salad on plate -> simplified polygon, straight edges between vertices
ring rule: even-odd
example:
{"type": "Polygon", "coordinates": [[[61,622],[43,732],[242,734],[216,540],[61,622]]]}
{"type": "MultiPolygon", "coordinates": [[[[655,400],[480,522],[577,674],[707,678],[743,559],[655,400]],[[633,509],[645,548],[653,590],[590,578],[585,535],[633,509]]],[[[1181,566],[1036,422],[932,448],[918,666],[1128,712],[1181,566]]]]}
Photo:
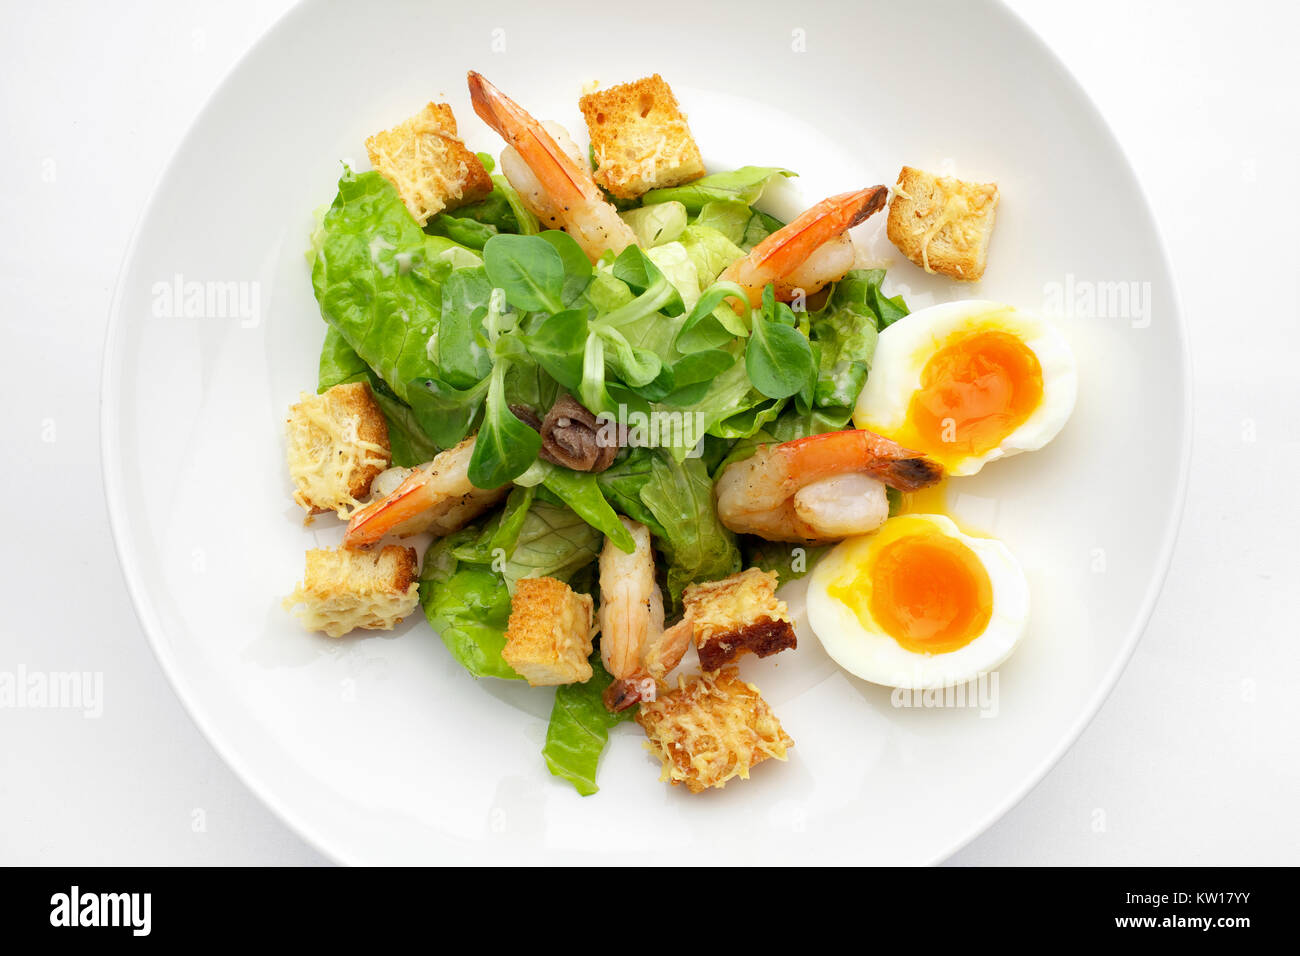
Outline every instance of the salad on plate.
{"type": "Polygon", "coordinates": [[[869,682],[917,690],[950,687],[996,669],[1025,635],[1029,600],[1024,574],[1007,547],[943,514],[945,481],[1049,442],[1074,408],[1077,369],[1065,338],[1046,321],[998,302],[962,299],[912,313],[854,239],[854,230],[883,210],[888,238],[916,268],[968,282],[984,275],[999,189],[903,167],[895,186],[848,187],[785,223],[762,209],[765,188],[795,173],[768,165],[709,171],[671,87],[658,75],[581,96],[590,146],[583,151],[560,125],[539,121],[476,72],[467,77],[474,113],[505,142],[498,160],[466,148],[449,104],[436,104],[366,141],[372,171],[346,170],[312,237],[311,282],[326,326],[316,390],[289,409],[286,448],[294,498],[312,518],[331,512],[345,525],[340,547],[308,550],[304,579],[284,603],[307,628],[337,638],[358,629],[388,629],[420,609],[453,658],[476,678],[523,681],[555,698],[542,754],[551,772],[589,795],[612,727],[635,719],[666,781],[695,793],[743,778],[768,757],[784,761],[793,742],[755,684],[739,677],[738,656],[797,655],[800,635],[778,587],[807,573],[810,628],[839,666],[869,682]]]}

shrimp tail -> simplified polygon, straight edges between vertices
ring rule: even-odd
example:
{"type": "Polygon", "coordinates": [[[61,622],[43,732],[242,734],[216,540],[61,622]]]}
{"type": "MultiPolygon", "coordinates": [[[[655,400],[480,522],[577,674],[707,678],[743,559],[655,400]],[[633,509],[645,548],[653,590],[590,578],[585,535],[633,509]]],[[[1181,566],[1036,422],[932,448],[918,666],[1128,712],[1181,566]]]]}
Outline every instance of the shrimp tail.
{"type": "Polygon", "coordinates": [[[943,469],[940,464],[887,438],[866,430],[848,429],[843,431],[820,433],[778,445],[775,450],[786,458],[791,474],[812,479],[816,476],[858,471],[865,473],[898,490],[911,492],[935,484],[943,478],[943,469]]]}
{"type": "Polygon", "coordinates": [[[656,685],[653,679],[645,678],[615,679],[604,691],[602,697],[606,709],[612,713],[618,713],[643,701],[650,702],[656,699],[656,685]]]}
{"type": "Polygon", "coordinates": [[[418,470],[411,475],[389,496],[372,502],[355,513],[348,524],[344,538],[344,547],[355,550],[364,550],[370,548],[384,536],[389,530],[414,517],[430,505],[427,491],[428,471],[418,470]]]}
{"type": "Polygon", "coordinates": [[[821,201],[757,245],[750,256],[754,266],[767,266],[778,273],[788,272],[806,259],[819,247],[834,237],[859,224],[884,207],[888,194],[887,186],[880,185],[833,196],[821,201]]]}
{"type": "Polygon", "coordinates": [[[591,198],[582,174],[555,140],[534,117],[477,72],[469,71],[466,77],[475,113],[511,146],[515,148],[547,192],[564,206],[579,200],[591,198]]]}
{"type": "Polygon", "coordinates": [[[916,491],[935,484],[943,478],[943,466],[918,454],[913,457],[878,461],[872,464],[867,470],[870,475],[890,487],[907,492],[916,491]]]}

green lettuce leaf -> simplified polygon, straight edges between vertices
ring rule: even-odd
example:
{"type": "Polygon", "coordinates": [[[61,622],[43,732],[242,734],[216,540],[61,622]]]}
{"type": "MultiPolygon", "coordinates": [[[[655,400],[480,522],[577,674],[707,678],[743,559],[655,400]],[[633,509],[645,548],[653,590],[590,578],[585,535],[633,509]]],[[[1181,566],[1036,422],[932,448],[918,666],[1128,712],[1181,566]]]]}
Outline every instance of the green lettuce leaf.
{"type": "Polygon", "coordinates": [[[706,203],[721,200],[752,204],[771,180],[777,175],[789,177],[797,174],[781,168],[747,166],[736,170],[711,174],[681,186],[651,190],[642,197],[643,206],[675,201],[682,203],[691,214],[698,214],[706,203]]]}
{"type": "Polygon", "coordinates": [[[494,677],[502,679],[522,679],[501,657],[510,610],[510,593],[503,579],[488,565],[461,562],[455,555],[457,548],[472,543],[481,531],[477,526],[471,526],[433,542],[426,552],[419,582],[420,601],[428,621],[456,660],[475,677],[494,677]]]}
{"type": "Polygon", "coordinates": [[[514,547],[504,564],[502,574],[509,589],[521,578],[547,576],[568,582],[575,573],[596,559],[603,545],[603,535],[570,509],[536,499],[532,504],[520,525],[514,547]]]}
{"type": "Polygon", "coordinates": [[[472,525],[432,543],[426,552],[419,582],[420,601],[427,619],[455,659],[475,677],[520,678],[501,657],[514,585],[520,578],[550,576],[567,582],[596,559],[603,540],[601,534],[568,509],[533,499],[532,489],[515,489],[503,510],[489,521],[472,525]]]}
{"type": "MultiPolygon", "coordinates": [[[[802,403],[805,411],[840,429],[848,424],[858,397],[866,381],[876,344],[879,329],[907,314],[907,308],[901,297],[886,298],[881,290],[885,270],[852,270],[834,286],[825,304],[818,312],[809,315],[811,340],[819,354],[818,374],[810,410],[809,403],[802,403]]],[[[810,418],[807,432],[829,430],[810,418]]]]}
{"type": "Polygon", "coordinates": [[[655,246],[675,240],[681,234],[687,223],[687,212],[685,206],[678,202],[670,202],[655,205],[643,206],[620,213],[621,218],[631,227],[637,238],[637,245],[647,250],[655,246]]]}
{"type": "Polygon", "coordinates": [[[336,328],[328,326],[319,362],[318,381],[318,393],[345,382],[368,381],[375,400],[387,421],[392,463],[399,466],[410,467],[425,463],[434,457],[440,449],[423,430],[411,408],[395,396],[384,382],[375,374],[346,342],[336,328]]]}
{"type": "Polygon", "coordinates": [[[716,229],[703,225],[691,225],[685,229],[678,240],[696,266],[701,291],[713,283],[728,265],[744,256],[745,252],[716,229]]]}
{"type": "Polygon", "coordinates": [[[808,573],[823,554],[830,550],[833,545],[801,545],[783,542],[771,542],[755,536],[745,535],[740,538],[740,546],[746,567],[756,567],[762,570],[777,572],[779,587],[808,573]]]}
{"type": "Polygon", "coordinates": [[[627,553],[633,553],[636,544],[601,491],[597,475],[587,472],[579,472],[544,461],[539,461],[537,467],[542,476],[542,486],[573,512],[578,515],[602,535],[608,537],[621,549],[627,553]]]}
{"type": "Polygon", "coordinates": [[[599,487],[610,504],[621,513],[645,525],[657,540],[666,537],[666,531],[640,497],[640,491],[650,480],[654,452],[644,447],[633,447],[623,451],[612,466],[596,476],[599,487]]]}
{"type": "Polygon", "coordinates": [[[634,716],[637,710],[635,706],[618,713],[610,713],[603,704],[603,694],[613,679],[604,669],[598,649],[590,658],[593,675],[586,683],[564,685],[557,688],[542,754],[551,773],[570,782],[580,795],[587,796],[599,791],[595,781],[599,759],[607,743],[610,729],[634,716]]]}
{"type": "Polygon", "coordinates": [[[445,238],[426,235],[404,206],[393,186],[377,172],[348,173],[339,180],[339,192],[322,223],[323,237],[312,270],[313,287],[323,318],[339,331],[353,351],[405,402],[409,382],[436,374],[436,338],[440,311],[442,283],[453,269],[453,261],[479,261],[475,253],[445,238]]]}
{"type": "Polygon", "coordinates": [[[640,490],[639,497],[662,533],[656,539],[667,561],[667,586],[674,608],[680,608],[682,592],[687,584],[723,578],[740,570],[740,556],[734,534],[722,525],[715,508],[712,481],[703,461],[697,457],[679,461],[659,449],[651,458],[648,480],[640,490]]]}

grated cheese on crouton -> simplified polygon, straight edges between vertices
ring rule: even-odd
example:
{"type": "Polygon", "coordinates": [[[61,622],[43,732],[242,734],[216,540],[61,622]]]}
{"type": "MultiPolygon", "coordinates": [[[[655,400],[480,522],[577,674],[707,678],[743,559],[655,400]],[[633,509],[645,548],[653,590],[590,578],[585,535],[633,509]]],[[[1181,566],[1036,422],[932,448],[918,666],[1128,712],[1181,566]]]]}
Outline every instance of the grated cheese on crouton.
{"type": "Polygon", "coordinates": [[[685,617],[692,621],[701,667],[706,671],[714,671],[743,653],[751,652],[762,658],[798,645],[792,621],[786,604],[775,596],[778,574],[751,568],[725,579],[687,586],[683,594],[685,617]]]}
{"type": "Polygon", "coordinates": [[[905,165],[900,172],[890,206],[887,224],[888,238],[907,258],[927,272],[944,274],[955,279],[973,281],[983,276],[999,196],[997,184],[977,184],[931,174],[905,165]]]}
{"type": "Polygon", "coordinates": [[[477,156],[467,148],[457,134],[457,124],[451,107],[447,104],[429,103],[424,109],[397,126],[369,137],[366,146],[372,166],[394,185],[411,214],[422,227],[433,216],[444,210],[480,200],[492,192],[492,181],[477,156]]]}
{"type": "Polygon", "coordinates": [[[502,657],[533,686],[585,683],[594,674],[588,659],[592,652],[592,628],[593,600],[590,595],[574,593],[565,583],[549,577],[519,579],[513,596],[502,657]]]}
{"type": "Polygon", "coordinates": [[[314,549],[306,552],[306,569],[304,579],[282,603],[285,609],[297,616],[308,631],[321,631],[334,638],[357,628],[390,630],[408,615],[418,604],[418,569],[415,549],[397,546],[388,546],[371,553],[341,549],[314,549]]]}
{"type": "Polygon", "coordinates": [[[597,166],[595,180],[616,197],[634,199],[651,189],[678,185],[701,177],[705,171],[699,150],[669,85],[657,73],[650,77],[582,96],[578,104],[585,117],[597,166]]]}
{"type": "Polygon", "coordinates": [[[700,674],[688,680],[679,676],[677,688],[640,707],[636,720],[647,733],[647,748],[662,760],[661,779],[674,785],[683,784],[694,794],[711,787],[721,788],[732,778],[748,779],[751,768],[769,757],[786,760],[788,748],[794,745],[754,685],[742,681],[733,667],[716,674],[700,674]]]}
{"type": "Polygon", "coordinates": [[[386,420],[374,400],[367,382],[337,385],[316,396],[302,394],[300,402],[291,407],[287,425],[287,457],[290,475],[295,485],[294,500],[310,515],[332,511],[345,520],[360,506],[359,498],[367,494],[373,479],[389,465],[391,458],[386,420]]]}

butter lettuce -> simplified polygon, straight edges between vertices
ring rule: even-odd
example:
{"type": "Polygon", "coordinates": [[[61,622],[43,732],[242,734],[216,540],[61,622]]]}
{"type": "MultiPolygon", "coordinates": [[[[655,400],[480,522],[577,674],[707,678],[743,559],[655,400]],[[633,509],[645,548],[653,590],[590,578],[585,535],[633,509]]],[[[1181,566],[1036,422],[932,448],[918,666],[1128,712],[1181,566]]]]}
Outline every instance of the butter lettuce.
{"type": "Polygon", "coordinates": [[[642,197],[643,205],[650,205],[668,202],[681,202],[691,214],[699,213],[706,203],[714,201],[735,201],[750,204],[757,200],[770,181],[777,176],[791,177],[797,174],[788,170],[771,167],[746,166],[736,170],[711,174],[681,186],[651,190],[642,197]]]}
{"type": "Polygon", "coordinates": [[[318,373],[318,392],[323,392],[335,385],[351,382],[368,381],[374,398],[387,421],[392,460],[393,465],[412,467],[430,460],[440,450],[420,426],[412,409],[393,394],[386,384],[375,374],[346,342],[336,328],[329,326],[327,330],[320,357],[318,373]]]}
{"type": "Polygon", "coordinates": [[[598,484],[612,505],[624,514],[646,525],[665,558],[667,590],[674,606],[679,608],[681,595],[687,583],[723,578],[741,569],[735,535],[721,524],[714,503],[712,478],[703,458],[675,459],[666,449],[630,448],[611,468],[598,475],[598,484]]]}
{"type": "Polygon", "coordinates": [[[803,402],[800,408],[806,413],[819,415],[837,427],[846,427],[869,371],[879,330],[909,313],[901,297],[886,297],[881,290],[885,270],[852,270],[835,285],[823,307],[809,316],[811,340],[818,354],[818,374],[811,403],[803,402]]]}
{"type": "Polygon", "coordinates": [[[400,400],[407,401],[408,382],[436,374],[436,345],[443,283],[456,265],[478,263],[478,254],[444,237],[426,235],[403,205],[394,187],[377,172],[347,173],[339,180],[339,192],[322,222],[319,248],[312,269],[312,284],[323,317],[400,400]]]}
{"type": "Polygon", "coordinates": [[[489,565],[463,562],[455,556],[456,549],[474,541],[480,531],[475,525],[433,542],[426,552],[419,581],[420,602],[428,620],[454,658],[473,676],[506,679],[522,679],[501,657],[510,610],[510,593],[503,579],[489,565]]]}
{"type": "Polygon", "coordinates": [[[724,200],[715,200],[704,205],[691,224],[714,229],[722,234],[732,243],[747,253],[757,244],[784,225],[781,221],[767,214],[754,210],[744,202],[724,200]]]}
{"type": "Polygon", "coordinates": [[[721,232],[709,226],[701,225],[691,225],[684,230],[679,240],[687,253],[695,264],[702,290],[712,284],[731,263],[744,256],[744,251],[732,242],[721,232]]]}
{"type": "Polygon", "coordinates": [[[520,678],[501,657],[514,585],[520,578],[550,576],[567,582],[595,560],[603,543],[602,535],[571,510],[534,499],[530,489],[513,492],[505,509],[487,522],[477,523],[433,542],[426,552],[419,582],[420,603],[429,622],[455,659],[475,677],[520,678]]]}
{"type": "Polygon", "coordinates": [[[643,206],[620,213],[620,217],[631,227],[637,238],[637,244],[646,250],[677,239],[686,227],[688,217],[686,207],[680,202],[671,201],[653,205],[643,206]]]}
{"type": "Polygon", "coordinates": [[[580,795],[587,796],[599,791],[595,781],[599,759],[607,743],[610,728],[634,717],[637,710],[635,706],[617,713],[608,712],[603,703],[603,693],[612,682],[612,676],[604,669],[598,649],[590,658],[593,675],[587,682],[557,687],[542,754],[551,773],[570,782],[580,795]]]}

